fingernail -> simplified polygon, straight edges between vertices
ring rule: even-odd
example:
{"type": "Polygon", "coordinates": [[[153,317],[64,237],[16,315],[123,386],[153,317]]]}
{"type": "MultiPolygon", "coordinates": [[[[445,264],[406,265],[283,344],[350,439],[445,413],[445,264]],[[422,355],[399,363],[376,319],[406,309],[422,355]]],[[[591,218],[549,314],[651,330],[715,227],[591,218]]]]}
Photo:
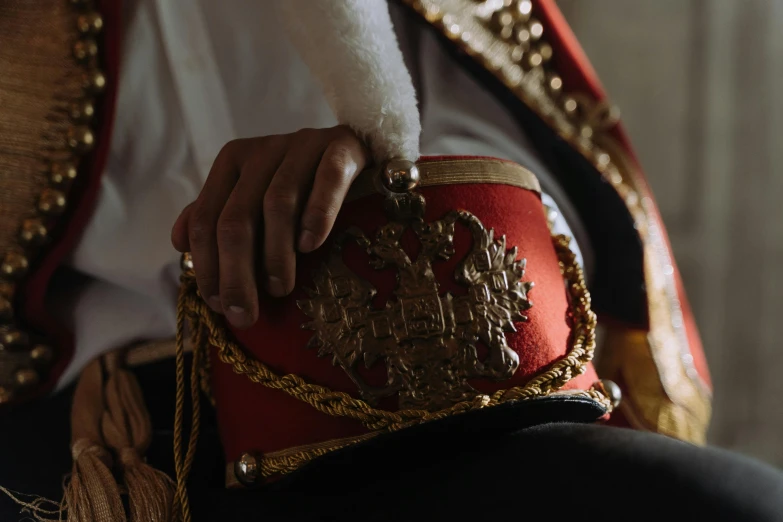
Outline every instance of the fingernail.
{"type": "Polygon", "coordinates": [[[212,308],[212,310],[218,313],[223,313],[222,306],[219,295],[214,295],[209,297],[207,301],[208,305],[212,308]]]}
{"type": "Polygon", "coordinates": [[[267,289],[272,296],[278,297],[282,297],[287,294],[285,286],[282,280],[278,277],[270,276],[267,283],[267,289]]]}
{"type": "Polygon", "coordinates": [[[226,313],[226,317],[232,325],[238,328],[244,328],[250,326],[250,318],[243,307],[232,305],[227,307],[226,313]]]}
{"type": "Polygon", "coordinates": [[[308,253],[312,251],[316,248],[316,237],[311,231],[307,230],[303,230],[300,236],[299,243],[299,250],[304,253],[308,253]]]}

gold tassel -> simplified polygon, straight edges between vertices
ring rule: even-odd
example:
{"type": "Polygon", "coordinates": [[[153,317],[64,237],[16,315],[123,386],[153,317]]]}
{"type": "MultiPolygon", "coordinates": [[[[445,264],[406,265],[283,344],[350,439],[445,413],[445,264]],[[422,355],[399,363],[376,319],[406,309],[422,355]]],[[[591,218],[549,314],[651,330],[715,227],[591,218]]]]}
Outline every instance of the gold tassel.
{"type": "Polygon", "coordinates": [[[66,485],[64,504],[70,522],[144,522],[152,520],[165,522],[173,519],[174,482],[166,475],[143,461],[143,456],[151,442],[152,432],[151,422],[138,381],[133,374],[121,365],[121,352],[112,352],[91,363],[82,374],[74,396],[72,422],[74,468],[70,480],[66,485]],[[120,490],[112,470],[112,456],[108,448],[118,457],[117,468],[128,495],[130,518],[126,517],[120,494],[120,490]]]}
{"type": "Polygon", "coordinates": [[[122,522],[126,520],[119,489],[111,470],[112,466],[112,457],[104,445],[101,426],[101,420],[105,406],[103,384],[103,374],[100,360],[94,360],[84,369],[75,390],[71,417],[73,466],[70,480],[66,483],[63,501],[64,507],[68,511],[68,522],[122,522]]]}
{"type": "Polygon", "coordinates": [[[198,371],[205,356],[205,346],[199,341],[190,370],[191,428],[183,453],[185,400],[185,355],[186,349],[184,300],[180,294],[178,317],[176,350],[177,384],[174,448],[177,482],[145,462],[143,456],[151,443],[152,426],[139,383],[133,374],[123,366],[124,354],[120,351],[112,352],[90,362],[82,372],[74,393],[71,415],[71,431],[73,466],[60,503],[36,496],[21,494],[0,486],[0,491],[39,521],[63,520],[62,515],[66,512],[68,522],[102,522],[191,521],[186,482],[194,459],[200,424],[200,387],[205,379],[198,371]],[[129,518],[123,506],[120,487],[113,471],[120,477],[128,496],[129,518]],[[55,506],[60,509],[47,509],[46,506],[55,506]],[[23,497],[32,497],[29,502],[23,497]]]}
{"type": "MultiPolygon", "coordinates": [[[[113,352],[92,361],[83,370],[74,393],[71,415],[71,423],[73,467],[60,504],[34,495],[31,503],[23,499],[24,495],[0,487],[0,491],[9,497],[39,521],[61,520],[66,511],[68,522],[138,522],[156,521],[165,522],[175,520],[175,484],[166,474],[153,468],[142,459],[151,441],[152,426],[139,383],[133,374],[121,365],[121,352],[113,352]],[[130,517],[126,517],[119,486],[112,470],[115,463],[112,453],[117,457],[117,470],[127,491],[130,517]],[[56,505],[59,510],[45,509],[45,505],[56,505]]],[[[189,449],[188,470],[193,452],[189,449]]]]}
{"type": "Polygon", "coordinates": [[[174,495],[174,483],[166,474],[153,468],[141,459],[151,442],[152,432],[151,420],[145,406],[141,389],[135,376],[119,364],[119,353],[105,355],[106,370],[109,376],[105,386],[106,406],[102,419],[102,430],[106,443],[118,455],[119,467],[128,495],[130,515],[129,522],[160,521],[171,521],[174,495]]]}

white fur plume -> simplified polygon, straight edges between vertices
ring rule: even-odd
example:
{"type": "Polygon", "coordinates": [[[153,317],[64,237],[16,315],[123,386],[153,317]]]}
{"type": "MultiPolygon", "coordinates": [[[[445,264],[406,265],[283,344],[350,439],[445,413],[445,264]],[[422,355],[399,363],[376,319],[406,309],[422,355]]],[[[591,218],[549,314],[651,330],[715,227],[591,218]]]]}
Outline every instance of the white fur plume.
{"type": "Polygon", "coordinates": [[[281,0],[282,9],[290,37],[307,64],[322,84],[328,101],[339,122],[348,125],[364,139],[371,149],[374,159],[380,162],[396,157],[412,160],[418,159],[421,127],[415,92],[410,75],[405,65],[393,28],[386,0],[281,0]]]}

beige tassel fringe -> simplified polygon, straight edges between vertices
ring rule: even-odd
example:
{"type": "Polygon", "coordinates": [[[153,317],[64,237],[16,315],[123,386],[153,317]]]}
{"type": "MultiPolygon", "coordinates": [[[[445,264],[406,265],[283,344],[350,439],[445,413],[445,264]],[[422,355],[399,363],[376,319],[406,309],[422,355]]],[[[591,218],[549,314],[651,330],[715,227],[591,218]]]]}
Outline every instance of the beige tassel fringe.
{"type": "Polygon", "coordinates": [[[71,474],[65,485],[64,495],[57,511],[43,507],[57,503],[36,496],[32,502],[25,502],[22,495],[0,488],[7,495],[39,521],[63,520],[62,515],[66,513],[68,522],[167,522],[175,520],[174,507],[175,484],[167,475],[144,462],[143,457],[151,441],[152,431],[151,423],[138,382],[133,374],[120,365],[120,353],[111,353],[93,361],[84,369],[74,392],[71,420],[73,466],[71,474]],[[127,492],[130,517],[126,516],[121,494],[127,492]],[[116,476],[120,478],[123,488],[118,484],[116,476]]]}
{"type": "Polygon", "coordinates": [[[71,416],[72,432],[72,453],[74,461],[71,476],[65,487],[63,506],[67,511],[69,522],[124,522],[126,518],[118,486],[112,472],[113,461],[109,451],[105,448],[102,434],[101,421],[105,409],[102,362],[98,359],[91,362],[83,371],[75,391],[71,416]]]}
{"type": "Polygon", "coordinates": [[[105,385],[106,405],[102,420],[102,430],[106,444],[113,450],[119,459],[119,466],[128,494],[131,522],[156,521],[171,521],[174,493],[174,482],[164,473],[153,468],[141,459],[151,443],[152,430],[151,421],[145,406],[141,389],[134,375],[129,371],[119,365],[119,355],[115,353],[105,356],[106,368],[109,377],[105,385]]]}

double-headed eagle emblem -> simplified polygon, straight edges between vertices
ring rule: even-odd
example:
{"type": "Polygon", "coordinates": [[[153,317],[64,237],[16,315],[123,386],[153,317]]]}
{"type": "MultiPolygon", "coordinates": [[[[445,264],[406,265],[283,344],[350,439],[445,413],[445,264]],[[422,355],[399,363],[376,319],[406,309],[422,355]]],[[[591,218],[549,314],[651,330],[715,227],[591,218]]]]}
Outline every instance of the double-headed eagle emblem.
{"type": "Polygon", "coordinates": [[[380,228],[373,242],[353,226],[336,239],[329,259],[313,275],[314,289],[306,289],[310,298],[296,303],[310,320],[302,326],[315,332],[307,346],[317,348],[319,356],[331,356],[333,364],[341,366],[358,387],[362,398],[372,404],[381,398],[398,394],[400,408],[441,409],[473,397],[478,393],[467,381],[474,378],[509,379],[519,366],[518,354],[507,345],[505,332],[516,331],[514,322],[528,320],[523,313],[532,306],[527,296],[534,283],[522,281],[526,260],[517,260],[517,248],[506,249],[505,236],[495,240],[493,230],[487,231],[478,218],[466,211],[451,211],[442,219],[429,223],[418,220],[406,222],[391,221],[380,228]],[[396,300],[389,300],[383,309],[374,308],[371,302],[378,291],[372,284],[352,272],[343,262],[342,251],[347,241],[354,241],[368,252],[375,269],[397,268],[396,300]],[[472,236],[473,243],[470,252],[456,267],[455,280],[467,290],[463,295],[441,294],[432,267],[436,261],[449,259],[454,253],[454,236],[456,223],[465,224],[472,236]],[[387,374],[385,386],[369,386],[359,373],[359,364],[372,368],[379,360],[385,363],[387,374]],[[411,227],[421,244],[421,251],[414,262],[400,245],[401,234],[411,227]]]}

